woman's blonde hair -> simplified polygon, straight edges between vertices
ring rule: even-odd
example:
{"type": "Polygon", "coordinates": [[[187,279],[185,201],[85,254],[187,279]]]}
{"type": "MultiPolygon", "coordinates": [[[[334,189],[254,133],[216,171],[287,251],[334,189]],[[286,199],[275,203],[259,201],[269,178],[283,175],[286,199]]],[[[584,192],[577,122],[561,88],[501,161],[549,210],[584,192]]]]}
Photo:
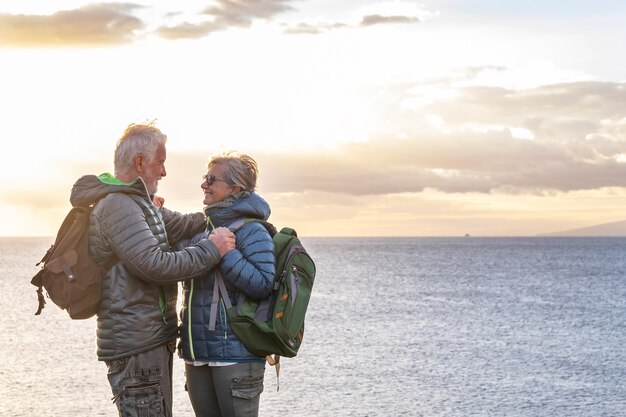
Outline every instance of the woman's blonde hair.
{"type": "Polygon", "coordinates": [[[258,166],[256,161],[248,155],[234,151],[228,151],[211,157],[207,165],[207,169],[216,164],[222,164],[227,166],[227,170],[224,178],[234,186],[238,186],[243,190],[251,192],[255,190],[258,173],[258,166]]]}

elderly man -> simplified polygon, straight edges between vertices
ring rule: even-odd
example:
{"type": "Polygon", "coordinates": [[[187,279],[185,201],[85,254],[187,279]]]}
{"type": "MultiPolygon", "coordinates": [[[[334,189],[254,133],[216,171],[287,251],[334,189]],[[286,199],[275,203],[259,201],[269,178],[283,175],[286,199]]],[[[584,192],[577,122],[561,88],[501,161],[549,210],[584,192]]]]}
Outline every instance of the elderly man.
{"type": "Polygon", "coordinates": [[[95,204],[90,220],[90,252],[95,262],[109,268],[103,282],[102,300],[99,308],[97,322],[97,356],[108,366],[108,377],[120,415],[129,416],[172,416],[172,364],[177,332],[176,298],[178,281],[203,276],[220,262],[222,256],[234,247],[235,236],[224,227],[195,245],[176,252],[169,249],[179,240],[191,237],[206,227],[203,213],[183,215],[153,204],[159,181],[166,176],[166,136],[152,124],[130,124],[117,143],[114,162],[115,176],[108,174],[83,176],[74,184],[70,200],[73,205],[95,204]]]}

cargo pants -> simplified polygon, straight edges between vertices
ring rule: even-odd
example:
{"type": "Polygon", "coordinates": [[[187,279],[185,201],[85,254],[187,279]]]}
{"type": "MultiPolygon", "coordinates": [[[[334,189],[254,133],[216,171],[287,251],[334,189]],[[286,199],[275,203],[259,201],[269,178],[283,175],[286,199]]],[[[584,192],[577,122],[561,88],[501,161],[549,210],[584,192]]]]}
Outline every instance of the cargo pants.
{"type": "Polygon", "coordinates": [[[117,406],[120,417],[172,417],[172,373],[174,342],[170,342],[148,351],[124,358],[105,362],[108,368],[108,378],[113,394],[113,401],[117,406]]]}
{"type": "Polygon", "coordinates": [[[242,363],[226,366],[196,366],[185,363],[186,385],[192,406],[197,417],[257,417],[259,412],[260,395],[263,390],[265,363],[242,363]]]}

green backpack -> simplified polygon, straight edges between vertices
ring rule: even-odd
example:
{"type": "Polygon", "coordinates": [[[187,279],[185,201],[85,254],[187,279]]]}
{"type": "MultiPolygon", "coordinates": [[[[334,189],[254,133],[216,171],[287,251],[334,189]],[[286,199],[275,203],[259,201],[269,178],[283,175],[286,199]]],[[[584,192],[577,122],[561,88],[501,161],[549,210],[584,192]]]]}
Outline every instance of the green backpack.
{"type": "Polygon", "coordinates": [[[248,350],[258,356],[266,356],[275,355],[287,357],[295,357],[303,340],[305,315],[309,302],[316,271],[314,262],[301,243],[295,230],[286,227],[277,232],[275,227],[270,223],[254,219],[242,219],[228,226],[233,232],[248,222],[259,222],[264,225],[272,237],[274,243],[276,260],[276,273],[272,290],[269,296],[262,300],[251,300],[241,293],[235,306],[231,305],[221,275],[217,273],[215,289],[223,294],[222,298],[226,306],[231,322],[231,328],[248,350]]]}

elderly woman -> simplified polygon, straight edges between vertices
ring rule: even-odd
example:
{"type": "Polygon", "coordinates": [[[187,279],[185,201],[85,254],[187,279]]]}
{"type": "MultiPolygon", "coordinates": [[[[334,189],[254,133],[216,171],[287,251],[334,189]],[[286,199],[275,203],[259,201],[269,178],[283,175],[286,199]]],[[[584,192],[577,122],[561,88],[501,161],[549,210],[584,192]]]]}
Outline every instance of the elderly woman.
{"type": "MultiPolygon", "coordinates": [[[[236,230],[236,248],[226,253],[218,267],[201,279],[193,279],[183,283],[184,294],[181,315],[179,354],[185,361],[185,369],[187,390],[196,416],[257,416],[265,369],[265,358],[256,356],[247,350],[231,329],[224,301],[220,297],[229,297],[231,304],[235,305],[240,292],[253,299],[263,299],[270,293],[275,271],[274,247],[271,237],[262,224],[257,222],[247,222],[236,230]],[[219,272],[227,293],[223,295],[216,282],[219,272]],[[214,292],[220,296],[214,298],[214,292]]],[[[228,227],[238,220],[247,219],[267,220],[270,214],[270,208],[267,202],[254,192],[258,173],[257,163],[246,154],[227,153],[212,157],[208,164],[208,170],[201,185],[204,195],[205,213],[207,217],[207,231],[199,234],[190,241],[184,242],[179,246],[191,245],[204,238],[213,230],[223,226],[228,227]]]]}

